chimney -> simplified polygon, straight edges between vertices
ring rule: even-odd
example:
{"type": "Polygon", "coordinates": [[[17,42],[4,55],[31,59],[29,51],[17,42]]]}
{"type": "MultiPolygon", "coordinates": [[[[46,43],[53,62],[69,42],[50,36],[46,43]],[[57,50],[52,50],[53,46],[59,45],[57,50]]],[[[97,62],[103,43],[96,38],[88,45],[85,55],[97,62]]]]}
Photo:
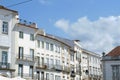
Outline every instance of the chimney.
{"type": "Polygon", "coordinates": [[[30,26],[33,27],[37,28],[37,27],[36,23],[31,23],[30,26]]]}
{"type": "Polygon", "coordinates": [[[103,58],[105,56],[105,52],[103,52],[102,54],[103,58]]]}

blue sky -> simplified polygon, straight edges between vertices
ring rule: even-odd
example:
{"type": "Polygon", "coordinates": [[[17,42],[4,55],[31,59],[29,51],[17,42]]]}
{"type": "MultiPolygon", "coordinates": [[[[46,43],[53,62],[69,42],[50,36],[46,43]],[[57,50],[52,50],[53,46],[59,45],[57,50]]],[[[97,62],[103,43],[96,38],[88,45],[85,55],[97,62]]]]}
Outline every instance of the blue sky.
{"type": "MultiPolygon", "coordinates": [[[[16,10],[20,13],[19,14],[21,19],[26,19],[24,20],[31,21],[37,23],[38,27],[43,29],[48,33],[62,37],[64,37],[70,39],[78,39],[81,41],[81,45],[85,48],[92,51],[99,53],[102,53],[103,51],[108,52],[116,46],[120,45],[119,34],[120,36],[120,26],[119,28],[120,22],[120,1],[118,0],[34,0],[27,3],[11,7],[8,8],[16,10]]],[[[7,6],[21,2],[26,0],[0,0],[0,4],[4,6],[7,6]]]]}

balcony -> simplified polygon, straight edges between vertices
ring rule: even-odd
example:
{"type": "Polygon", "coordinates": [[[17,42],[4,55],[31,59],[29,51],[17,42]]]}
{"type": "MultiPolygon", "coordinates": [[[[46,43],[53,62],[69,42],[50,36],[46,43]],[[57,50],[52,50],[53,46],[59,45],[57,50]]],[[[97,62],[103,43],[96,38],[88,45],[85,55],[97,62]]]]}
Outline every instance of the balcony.
{"type": "Polygon", "coordinates": [[[54,67],[56,71],[62,71],[62,66],[60,65],[55,65],[54,67]]]}
{"type": "Polygon", "coordinates": [[[66,66],[64,66],[63,71],[63,72],[70,73],[70,67],[66,66]]]}
{"type": "Polygon", "coordinates": [[[21,56],[18,55],[17,58],[17,60],[30,61],[34,61],[34,56],[25,54],[21,56]]]}
{"type": "Polygon", "coordinates": [[[15,76],[19,76],[25,79],[29,80],[33,80],[34,78],[34,74],[24,73],[19,73],[15,76]]]}
{"type": "Polygon", "coordinates": [[[10,63],[2,62],[0,62],[0,69],[10,69],[10,63]]]}
{"type": "Polygon", "coordinates": [[[47,69],[47,65],[45,64],[36,64],[36,68],[39,69],[47,69]]]}

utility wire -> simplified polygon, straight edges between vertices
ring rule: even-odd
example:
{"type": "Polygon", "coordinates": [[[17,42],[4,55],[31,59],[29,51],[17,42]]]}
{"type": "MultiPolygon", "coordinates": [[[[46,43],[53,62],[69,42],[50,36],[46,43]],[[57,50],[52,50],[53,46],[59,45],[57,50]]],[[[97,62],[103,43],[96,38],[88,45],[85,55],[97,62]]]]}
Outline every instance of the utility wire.
{"type": "Polygon", "coordinates": [[[26,3],[31,1],[33,0],[29,0],[25,1],[18,3],[7,6],[7,7],[11,7],[15,6],[26,3]]]}

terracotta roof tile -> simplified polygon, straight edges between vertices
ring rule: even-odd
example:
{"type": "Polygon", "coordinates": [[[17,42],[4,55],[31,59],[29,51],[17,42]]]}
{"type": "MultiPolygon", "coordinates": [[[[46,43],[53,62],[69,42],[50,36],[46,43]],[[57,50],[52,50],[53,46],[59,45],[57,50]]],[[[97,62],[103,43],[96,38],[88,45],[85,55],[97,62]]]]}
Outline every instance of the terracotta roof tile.
{"type": "Polygon", "coordinates": [[[120,56],[120,46],[118,46],[115,48],[106,55],[107,56],[120,56]]]}

